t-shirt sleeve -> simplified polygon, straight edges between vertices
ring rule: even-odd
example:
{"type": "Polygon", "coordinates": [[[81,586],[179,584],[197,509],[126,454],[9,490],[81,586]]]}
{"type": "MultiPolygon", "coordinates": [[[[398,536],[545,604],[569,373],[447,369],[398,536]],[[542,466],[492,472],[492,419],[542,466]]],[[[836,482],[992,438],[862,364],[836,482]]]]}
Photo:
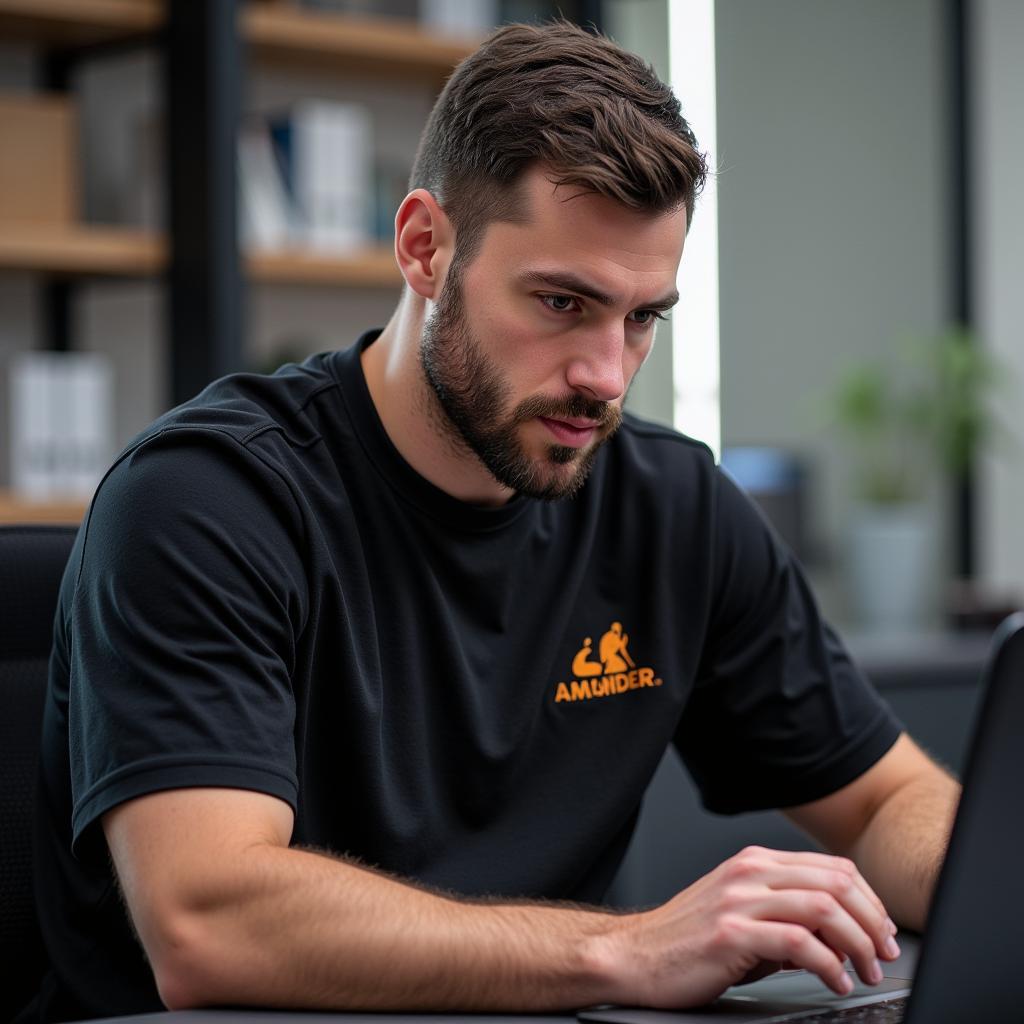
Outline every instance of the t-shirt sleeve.
{"type": "Polygon", "coordinates": [[[210,431],[210,437],[158,437],[138,447],[115,466],[98,489],[88,517],[77,583],[69,610],[69,722],[75,852],[103,813],[125,800],[160,790],[200,786],[243,788],[272,794],[296,807],[297,787],[293,732],[296,705],[290,684],[306,600],[297,515],[282,480],[236,441],[210,431]]]}
{"type": "Polygon", "coordinates": [[[678,728],[674,741],[709,810],[725,814],[794,806],[824,797],[856,779],[889,749],[901,733],[900,723],[851,659],[835,632],[824,622],[799,565],[750,500],[722,471],[715,471],[713,591],[708,631],[693,691],[678,728]]]}

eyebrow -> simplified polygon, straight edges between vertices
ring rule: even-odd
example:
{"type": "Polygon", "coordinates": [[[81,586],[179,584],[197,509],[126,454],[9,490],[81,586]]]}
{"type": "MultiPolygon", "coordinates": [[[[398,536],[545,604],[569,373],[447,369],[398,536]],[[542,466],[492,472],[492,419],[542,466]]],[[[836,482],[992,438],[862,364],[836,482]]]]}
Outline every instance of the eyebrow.
{"type": "MultiPolygon", "coordinates": [[[[529,270],[520,275],[520,280],[527,284],[539,284],[558,289],[573,292],[590,299],[604,306],[611,306],[615,304],[614,298],[597,289],[582,279],[571,273],[565,272],[548,272],[529,270]]],[[[640,304],[637,309],[667,310],[679,301],[679,292],[674,289],[663,298],[640,304]]]]}

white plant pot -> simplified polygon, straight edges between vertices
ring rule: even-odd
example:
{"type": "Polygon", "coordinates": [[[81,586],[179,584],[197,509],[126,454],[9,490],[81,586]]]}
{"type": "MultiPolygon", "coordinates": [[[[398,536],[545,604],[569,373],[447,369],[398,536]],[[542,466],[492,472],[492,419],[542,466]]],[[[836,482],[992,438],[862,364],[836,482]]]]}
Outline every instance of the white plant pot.
{"type": "Polygon", "coordinates": [[[931,509],[926,503],[901,505],[861,505],[852,522],[849,550],[848,572],[853,608],[860,626],[876,632],[892,632],[919,629],[931,623],[934,617],[941,556],[937,544],[937,531],[931,509]]]}

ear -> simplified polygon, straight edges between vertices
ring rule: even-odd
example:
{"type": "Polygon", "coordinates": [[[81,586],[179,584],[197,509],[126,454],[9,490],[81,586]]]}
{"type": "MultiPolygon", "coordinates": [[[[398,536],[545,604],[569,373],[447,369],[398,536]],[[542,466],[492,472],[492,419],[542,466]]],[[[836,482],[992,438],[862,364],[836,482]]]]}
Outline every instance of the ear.
{"type": "Polygon", "coordinates": [[[430,192],[424,189],[417,189],[406,196],[399,208],[395,220],[395,256],[403,276],[411,289],[424,298],[436,300],[440,294],[454,250],[454,231],[448,218],[430,192]]]}

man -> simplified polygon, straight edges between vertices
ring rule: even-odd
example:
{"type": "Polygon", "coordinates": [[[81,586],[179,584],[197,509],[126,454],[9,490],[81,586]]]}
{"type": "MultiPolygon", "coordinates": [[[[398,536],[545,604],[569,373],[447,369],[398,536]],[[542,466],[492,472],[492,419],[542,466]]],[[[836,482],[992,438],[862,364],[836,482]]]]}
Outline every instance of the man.
{"type": "Polygon", "coordinates": [[[395,252],[406,286],[391,322],[353,347],[265,377],[230,377],[160,420],[127,448],[100,486],[64,578],[46,717],[39,863],[41,919],[53,966],[36,1011],[43,1020],[214,1004],[321,1008],[559,1010],[608,1001],[677,1008],[709,1001],[729,985],[793,962],[844,992],[846,957],[869,983],[895,951],[892,920],[922,926],[958,788],[907,739],[823,624],[794,562],[700,444],[622,414],[623,398],[676,294],[675,277],[704,166],[678,103],[647,67],[602,38],[559,25],[500,29],[453,76],[430,117],[396,226],[395,252]],[[836,855],[746,850],[657,909],[622,915],[563,900],[598,902],[623,856],[646,784],[668,744],[675,741],[710,807],[727,812],[778,805],[836,855]]]}

